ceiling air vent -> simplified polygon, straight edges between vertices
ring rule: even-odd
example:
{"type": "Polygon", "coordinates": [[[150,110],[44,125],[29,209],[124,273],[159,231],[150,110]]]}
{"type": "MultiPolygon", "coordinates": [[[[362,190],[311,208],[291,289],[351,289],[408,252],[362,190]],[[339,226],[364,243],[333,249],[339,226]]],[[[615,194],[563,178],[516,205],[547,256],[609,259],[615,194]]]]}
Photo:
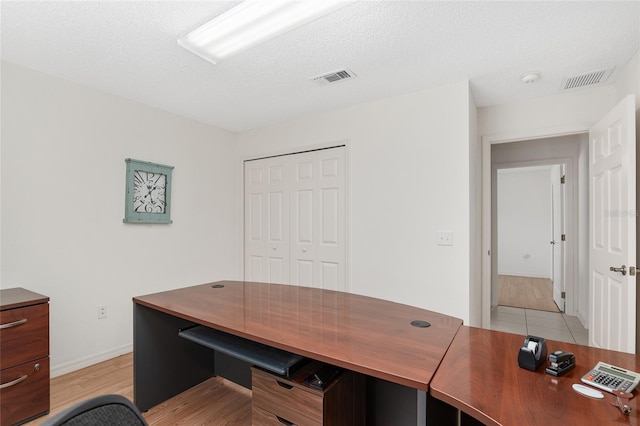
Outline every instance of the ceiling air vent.
{"type": "Polygon", "coordinates": [[[343,69],[341,70],[309,78],[318,84],[323,86],[332,83],[334,83],[348,79],[354,78],[357,76],[353,72],[347,69],[343,69]]]}
{"type": "Polygon", "coordinates": [[[562,90],[569,90],[602,84],[606,81],[611,74],[614,68],[609,68],[607,69],[603,69],[581,74],[563,78],[562,85],[562,90]]]}

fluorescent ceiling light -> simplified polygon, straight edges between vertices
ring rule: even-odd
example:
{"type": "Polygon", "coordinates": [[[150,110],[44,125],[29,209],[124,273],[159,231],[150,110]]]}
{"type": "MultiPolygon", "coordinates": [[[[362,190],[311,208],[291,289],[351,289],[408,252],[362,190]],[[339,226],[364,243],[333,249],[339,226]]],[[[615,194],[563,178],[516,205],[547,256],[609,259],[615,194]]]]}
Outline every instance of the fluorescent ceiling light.
{"type": "Polygon", "coordinates": [[[179,39],[178,44],[193,53],[214,64],[223,59],[248,49],[260,43],[303,25],[322,16],[352,3],[344,0],[245,0],[240,4],[179,39]]]}

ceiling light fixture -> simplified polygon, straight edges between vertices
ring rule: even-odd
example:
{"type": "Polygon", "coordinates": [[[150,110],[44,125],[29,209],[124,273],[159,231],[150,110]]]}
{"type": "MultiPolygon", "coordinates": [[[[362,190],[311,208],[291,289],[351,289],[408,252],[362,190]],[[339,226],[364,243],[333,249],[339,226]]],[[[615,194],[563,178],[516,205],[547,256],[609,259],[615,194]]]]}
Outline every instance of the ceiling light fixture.
{"type": "Polygon", "coordinates": [[[522,75],[521,79],[524,83],[529,84],[535,83],[540,77],[540,73],[535,71],[533,72],[528,72],[522,75]]]}
{"type": "Polygon", "coordinates": [[[353,3],[353,1],[333,0],[246,0],[240,4],[191,32],[178,40],[178,44],[191,52],[212,63],[216,64],[223,59],[248,49],[254,46],[314,20],[338,9],[353,3]]]}

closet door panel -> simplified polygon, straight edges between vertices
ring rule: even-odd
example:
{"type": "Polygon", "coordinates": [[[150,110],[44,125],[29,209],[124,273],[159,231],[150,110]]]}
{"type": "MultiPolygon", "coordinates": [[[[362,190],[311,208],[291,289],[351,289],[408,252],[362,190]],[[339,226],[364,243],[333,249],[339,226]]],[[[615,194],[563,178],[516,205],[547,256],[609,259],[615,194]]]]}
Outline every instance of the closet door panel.
{"type": "Polygon", "coordinates": [[[341,281],[340,276],[342,272],[340,264],[336,263],[326,262],[322,262],[320,266],[320,283],[321,288],[325,289],[336,290],[341,290],[340,285],[341,281]]]}
{"type": "Polygon", "coordinates": [[[318,171],[316,184],[318,204],[317,212],[318,218],[316,222],[318,239],[315,251],[315,258],[318,263],[316,280],[318,287],[339,290],[346,290],[346,204],[345,147],[333,149],[317,151],[316,162],[318,171]]]}
{"type": "Polygon", "coordinates": [[[345,147],[332,148],[245,162],[245,280],[261,281],[346,290],[346,210],[345,147]]]}
{"type": "Polygon", "coordinates": [[[315,152],[308,152],[290,156],[291,164],[294,173],[292,183],[292,189],[294,200],[292,204],[291,223],[291,256],[292,260],[291,283],[296,285],[315,286],[315,251],[316,229],[315,225],[316,219],[316,203],[315,184],[317,172],[315,162],[315,152]]]}
{"type": "Polygon", "coordinates": [[[263,159],[245,163],[244,179],[245,183],[244,195],[245,215],[244,260],[244,270],[245,280],[252,281],[265,281],[264,272],[266,268],[265,258],[266,230],[265,218],[266,214],[265,209],[265,204],[266,172],[263,159]]]}
{"type": "Polygon", "coordinates": [[[268,205],[266,209],[267,242],[265,247],[267,262],[267,282],[289,284],[289,206],[290,190],[288,165],[285,157],[274,157],[264,160],[265,164],[267,179],[265,190],[268,205]]]}

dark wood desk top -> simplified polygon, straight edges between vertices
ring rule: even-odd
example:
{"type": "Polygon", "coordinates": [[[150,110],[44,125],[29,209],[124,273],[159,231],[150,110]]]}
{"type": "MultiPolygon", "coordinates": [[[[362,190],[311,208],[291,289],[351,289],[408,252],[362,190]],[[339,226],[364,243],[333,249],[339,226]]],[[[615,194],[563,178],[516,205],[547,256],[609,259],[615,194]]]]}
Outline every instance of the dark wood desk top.
{"type": "Polygon", "coordinates": [[[45,303],[49,301],[49,297],[19,287],[0,290],[0,310],[12,309],[41,303],[45,303]]]}
{"type": "Polygon", "coordinates": [[[629,370],[640,371],[640,358],[636,355],[604,350],[561,342],[547,341],[548,351],[563,350],[574,353],[577,367],[564,375],[555,377],[544,372],[547,362],[535,373],[518,367],[517,357],[519,349],[524,343],[525,336],[462,326],[459,330],[443,361],[431,383],[431,395],[454,406],[487,425],[516,425],[520,426],[535,425],[639,425],[638,388],[634,392],[635,397],[629,401],[633,411],[630,416],[623,415],[618,408],[611,406],[614,396],[603,391],[605,398],[599,400],[586,397],[574,391],[571,387],[600,360],[629,370]]]}
{"type": "Polygon", "coordinates": [[[460,319],[410,306],[354,294],[296,286],[232,281],[221,281],[133,298],[135,303],[210,327],[308,357],[409,387],[426,391],[437,368],[462,322],[460,319]],[[410,323],[414,320],[428,321],[432,326],[425,328],[414,327],[410,323]]]}

